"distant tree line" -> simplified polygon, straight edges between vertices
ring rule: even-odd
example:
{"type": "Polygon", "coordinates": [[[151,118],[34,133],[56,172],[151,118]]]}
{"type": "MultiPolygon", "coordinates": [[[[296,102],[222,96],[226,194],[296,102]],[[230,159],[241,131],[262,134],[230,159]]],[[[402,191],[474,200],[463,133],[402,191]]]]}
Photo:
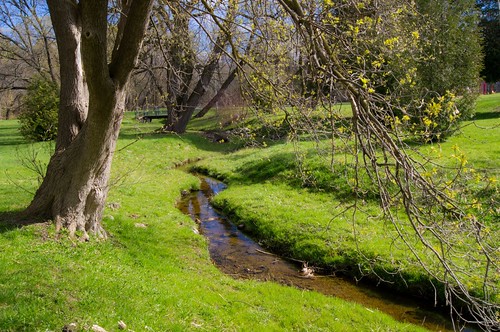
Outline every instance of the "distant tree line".
{"type": "MultiPolygon", "coordinates": [[[[279,20],[286,20],[278,7],[274,6],[275,13],[263,13],[268,9],[273,9],[272,5],[246,1],[219,2],[213,9],[206,1],[167,1],[159,0],[155,2],[138,64],[134,70],[127,100],[127,108],[165,107],[173,112],[163,128],[182,133],[192,116],[202,116],[211,108],[217,105],[243,105],[242,95],[265,103],[266,96],[258,96],[238,73],[256,64],[268,50],[262,48],[262,37],[282,43],[280,47],[287,47],[289,52],[283,56],[289,57],[295,53],[286,70],[295,75],[307,76],[308,65],[306,57],[292,39],[287,40],[276,31],[269,28],[272,24],[279,25],[279,20]]],[[[471,22],[470,1],[461,1],[449,6],[447,1],[418,1],[422,14],[434,20],[432,25],[424,24],[421,41],[442,40],[426,46],[428,53],[439,57],[420,61],[419,68],[421,85],[433,91],[438,87],[439,93],[463,87],[453,93],[461,95],[464,87],[470,85],[471,75],[476,72],[481,56],[471,34],[458,32],[470,31],[471,25],[479,23],[483,38],[484,65],[481,74],[489,83],[498,80],[499,34],[498,3],[493,0],[476,1],[476,7],[481,11],[480,22],[471,22]],[[465,10],[468,5],[469,15],[461,17],[468,21],[467,25],[460,26],[461,22],[453,21],[459,10],[465,10]],[[471,56],[478,57],[475,61],[471,56]]],[[[54,35],[45,1],[22,1],[6,0],[0,7],[0,52],[0,92],[3,97],[0,107],[2,116],[17,114],[24,103],[21,98],[32,80],[44,79],[59,85],[58,62],[54,35]]],[[[111,6],[108,11],[110,18],[119,13],[111,6]]],[[[113,35],[115,28],[111,27],[108,32],[113,35]]],[[[303,84],[312,84],[304,78],[303,84]]]]}

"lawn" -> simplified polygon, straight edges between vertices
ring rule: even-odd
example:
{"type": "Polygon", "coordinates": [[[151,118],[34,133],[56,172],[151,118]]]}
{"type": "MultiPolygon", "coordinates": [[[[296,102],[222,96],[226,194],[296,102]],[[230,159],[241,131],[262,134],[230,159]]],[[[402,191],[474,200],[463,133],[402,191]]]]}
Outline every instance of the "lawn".
{"type": "Polygon", "coordinates": [[[209,142],[195,132],[179,136],[152,133],[159,123],[139,124],[127,114],[114,160],[110,193],[103,223],[109,234],[108,241],[91,240],[88,244],[71,240],[63,234],[56,234],[52,222],[19,227],[12,222],[14,214],[27,206],[38,184],[38,174],[28,168],[45,166],[52,147],[46,143],[28,144],[18,135],[16,120],[0,121],[0,159],[2,168],[0,182],[0,331],[60,331],[66,324],[75,323],[78,331],[88,331],[95,323],[109,331],[118,331],[118,321],[123,321],[131,331],[276,331],[280,330],[317,331],[421,331],[420,327],[399,322],[380,312],[335,298],[266,282],[235,280],[217,270],[210,261],[206,240],[194,230],[196,224],[174,207],[182,190],[196,188],[199,184],[197,178],[176,168],[186,162],[218,156],[222,158],[233,146],[209,142]]]}
{"type": "MultiPolygon", "coordinates": [[[[299,145],[299,155],[295,145],[286,141],[266,148],[249,148],[240,150],[230,155],[218,156],[200,161],[194,168],[198,171],[222,179],[229,185],[228,189],[215,197],[214,203],[237,221],[246,225],[246,229],[270,248],[291,257],[306,261],[313,265],[356,277],[367,276],[374,279],[382,278],[391,282],[391,288],[434,300],[434,288],[425,272],[398,235],[392,223],[384,217],[377,201],[368,196],[357,200],[356,209],[352,209],[354,202],[346,182],[352,177],[353,169],[349,167],[351,160],[339,154],[336,158],[337,165],[344,161],[346,166],[330,171],[329,160],[319,156],[316,143],[304,142],[299,145]],[[298,165],[296,156],[307,156],[298,165]],[[301,171],[305,177],[297,178],[296,170],[301,171]]],[[[498,244],[500,240],[498,193],[498,184],[500,152],[500,94],[481,97],[478,102],[477,113],[473,121],[466,121],[458,133],[443,143],[418,147],[418,153],[433,158],[438,169],[442,165],[441,181],[451,174],[446,168],[458,166],[464,159],[464,187],[459,194],[472,201],[480,195],[483,200],[482,211],[489,238],[485,240],[493,249],[493,259],[498,258],[498,244]]],[[[453,262],[470,270],[471,274],[465,278],[468,290],[481,295],[481,285],[484,262],[460,258],[453,262]]],[[[439,272],[440,268],[429,252],[424,250],[417,237],[410,237],[410,244],[415,247],[425,262],[439,272]]],[[[492,281],[500,286],[500,275],[497,271],[492,281]]],[[[498,292],[492,292],[491,300],[499,302],[498,292]]],[[[473,238],[463,238],[464,244],[473,243],[473,238]]],[[[451,235],[460,239],[458,231],[451,235]]],[[[400,214],[400,219],[404,226],[404,216],[400,214]]],[[[472,251],[465,257],[475,257],[472,251]]],[[[411,234],[411,228],[403,226],[411,234]]],[[[326,147],[331,143],[323,142],[326,147]]]]}

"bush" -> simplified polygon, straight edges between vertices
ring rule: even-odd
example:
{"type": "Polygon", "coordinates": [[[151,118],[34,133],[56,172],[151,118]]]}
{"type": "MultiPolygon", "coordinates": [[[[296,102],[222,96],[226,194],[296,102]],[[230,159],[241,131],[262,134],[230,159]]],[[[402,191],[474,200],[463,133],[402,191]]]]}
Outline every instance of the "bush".
{"type": "Polygon", "coordinates": [[[407,125],[411,133],[416,137],[418,141],[426,143],[443,141],[454,133],[459,127],[459,123],[466,116],[459,111],[457,98],[451,93],[447,91],[445,95],[431,99],[423,109],[418,114],[413,114],[413,118],[406,115],[402,117],[403,123],[407,125]]]}
{"type": "Polygon", "coordinates": [[[34,141],[46,141],[55,139],[57,135],[59,98],[59,90],[56,84],[45,79],[40,78],[33,81],[28,88],[27,94],[24,98],[23,107],[19,117],[20,125],[20,132],[26,139],[34,141]]]}
{"type": "Polygon", "coordinates": [[[419,43],[422,53],[416,64],[416,89],[420,93],[413,100],[422,100],[427,107],[411,115],[420,117],[416,125],[418,132],[413,131],[414,134],[420,134],[420,139],[425,142],[446,140],[450,136],[458,129],[461,121],[470,119],[473,115],[475,108],[475,101],[478,95],[477,86],[482,65],[481,38],[480,30],[478,26],[479,20],[476,9],[476,1],[472,0],[418,0],[417,3],[421,16],[417,16],[415,24],[420,28],[420,34],[419,43]]]}

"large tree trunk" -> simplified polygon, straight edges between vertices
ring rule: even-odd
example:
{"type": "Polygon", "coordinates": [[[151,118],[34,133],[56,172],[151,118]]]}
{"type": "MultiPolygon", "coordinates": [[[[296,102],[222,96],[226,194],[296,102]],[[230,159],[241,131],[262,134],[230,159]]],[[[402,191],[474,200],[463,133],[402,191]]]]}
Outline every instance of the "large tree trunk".
{"type": "Polygon", "coordinates": [[[35,219],[53,219],[57,229],[67,229],[71,237],[75,235],[87,240],[90,234],[106,237],[101,220],[107,194],[112,159],[124,111],[126,85],[140,49],[152,1],[135,0],[124,2],[111,62],[107,64],[107,2],[102,0],[68,1],[48,0],[49,7],[56,35],[61,65],[61,99],[59,112],[60,132],[56,144],[56,151],[50,160],[45,178],[28,208],[24,212],[24,218],[35,219]]]}
{"type": "Polygon", "coordinates": [[[58,230],[64,228],[68,229],[70,235],[78,234],[82,239],[87,239],[89,233],[102,237],[106,236],[101,224],[102,215],[108,191],[108,183],[113,155],[123,114],[124,96],[123,90],[111,93],[103,94],[95,102],[90,104],[89,115],[97,114],[91,108],[98,110],[99,117],[94,118],[89,116],[89,121],[93,121],[93,125],[86,124],[80,131],[78,135],[65,150],[57,150],[50,161],[46,176],[26,212],[29,216],[41,219],[53,219],[58,230]]]}

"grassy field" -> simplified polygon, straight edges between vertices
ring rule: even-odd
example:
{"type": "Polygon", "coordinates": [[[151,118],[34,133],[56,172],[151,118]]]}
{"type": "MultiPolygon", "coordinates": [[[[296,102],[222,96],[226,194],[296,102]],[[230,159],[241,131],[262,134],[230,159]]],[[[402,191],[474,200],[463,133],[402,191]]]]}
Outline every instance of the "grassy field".
{"type": "MultiPolygon", "coordinates": [[[[391,286],[406,292],[434,299],[434,291],[425,272],[398,236],[392,224],[383,217],[377,201],[368,197],[359,203],[356,214],[349,208],[354,203],[344,179],[350,177],[353,171],[347,167],[334,172],[328,171],[328,160],[322,160],[317,154],[317,149],[314,143],[302,143],[300,154],[306,157],[300,166],[311,184],[309,189],[302,188],[303,178],[297,178],[296,148],[293,144],[284,142],[267,148],[246,148],[235,153],[201,161],[195,166],[196,170],[224,180],[229,185],[228,189],[215,197],[214,203],[236,220],[245,224],[246,228],[270,248],[317,266],[328,268],[358,277],[367,274],[380,276],[395,283],[391,286]]],[[[489,243],[498,248],[500,234],[497,179],[499,175],[500,145],[500,94],[483,96],[479,100],[475,119],[465,123],[461,131],[444,143],[420,147],[419,151],[434,158],[436,163],[446,167],[457,165],[457,159],[465,158],[465,187],[472,196],[477,194],[476,187],[487,185],[488,190],[482,193],[488,196],[483,207],[487,212],[486,220],[493,234],[489,243]]],[[[480,265],[472,268],[477,274],[466,281],[471,290],[481,293],[480,265]]],[[[424,261],[439,270],[439,266],[431,260],[433,256],[421,250],[424,261]]],[[[417,249],[423,250],[416,237],[411,244],[417,249]]],[[[459,260],[458,264],[469,265],[465,260],[459,260]]],[[[500,274],[496,282],[500,286],[500,274]]]]}
{"type": "Polygon", "coordinates": [[[113,165],[112,185],[104,220],[105,227],[110,236],[108,241],[74,242],[55,233],[53,224],[49,223],[18,227],[11,222],[14,213],[26,207],[38,184],[38,174],[28,168],[43,167],[51,153],[49,144],[31,144],[24,142],[17,132],[18,123],[14,120],[0,121],[0,245],[0,331],[60,331],[67,324],[76,323],[79,330],[87,331],[96,324],[110,331],[118,331],[118,321],[124,321],[130,331],[268,331],[420,331],[419,327],[395,321],[387,315],[347,302],[315,293],[269,283],[236,280],[224,275],[213,266],[208,255],[206,240],[194,231],[195,223],[174,208],[182,190],[198,187],[198,179],[174,167],[183,163],[201,158],[221,156],[235,147],[224,144],[214,144],[193,133],[180,136],[151,134],[159,123],[143,124],[135,122],[130,114],[124,123],[113,165]]]}

